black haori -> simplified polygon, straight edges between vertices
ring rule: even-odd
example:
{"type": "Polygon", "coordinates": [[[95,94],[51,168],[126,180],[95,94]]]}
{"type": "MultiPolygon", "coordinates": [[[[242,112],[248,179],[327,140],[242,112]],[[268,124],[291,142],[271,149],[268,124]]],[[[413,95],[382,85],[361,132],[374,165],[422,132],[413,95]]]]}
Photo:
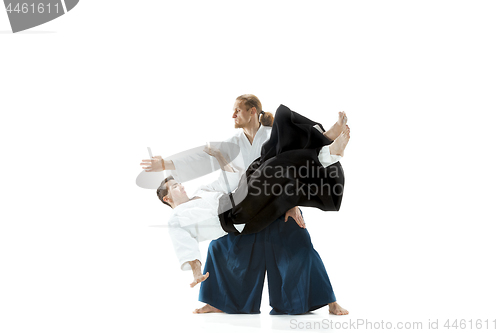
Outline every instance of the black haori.
{"type": "Polygon", "coordinates": [[[323,135],[319,128],[324,132],[322,125],[307,118],[291,110],[284,105],[280,105],[276,112],[270,139],[262,146],[261,157],[253,162],[240,180],[238,188],[232,195],[236,205],[232,207],[230,195],[224,194],[219,201],[219,217],[222,227],[226,232],[240,234],[234,225],[246,223],[245,228],[241,234],[249,234],[261,231],[291,208],[298,206],[315,207],[325,211],[339,211],[342,199],[344,182],[343,170],[340,161],[324,168],[317,158],[322,146],[329,145],[332,141],[323,135]]]}

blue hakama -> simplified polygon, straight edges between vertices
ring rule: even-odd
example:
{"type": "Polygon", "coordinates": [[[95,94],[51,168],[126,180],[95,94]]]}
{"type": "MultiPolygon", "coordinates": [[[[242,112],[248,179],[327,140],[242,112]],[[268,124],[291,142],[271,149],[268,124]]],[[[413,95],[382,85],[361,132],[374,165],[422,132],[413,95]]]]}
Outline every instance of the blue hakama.
{"type": "Polygon", "coordinates": [[[301,229],[291,217],[285,223],[283,215],[266,228],[258,233],[237,236],[231,233],[211,242],[209,248],[204,273],[209,272],[211,276],[200,285],[199,301],[209,304],[226,313],[235,314],[259,314],[265,273],[267,269],[270,305],[273,309],[270,314],[300,314],[315,310],[336,300],[327,272],[319,255],[314,249],[307,229],[301,229]]]}

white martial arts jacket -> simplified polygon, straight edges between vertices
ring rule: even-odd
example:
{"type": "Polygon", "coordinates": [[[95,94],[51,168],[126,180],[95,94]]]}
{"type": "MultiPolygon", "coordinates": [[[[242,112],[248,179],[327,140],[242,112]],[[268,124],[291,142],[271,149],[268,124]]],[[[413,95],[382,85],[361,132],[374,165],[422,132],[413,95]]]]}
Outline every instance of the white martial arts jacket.
{"type": "MultiPolygon", "coordinates": [[[[230,191],[235,190],[241,176],[253,161],[259,157],[264,143],[269,139],[272,127],[260,126],[251,145],[242,129],[239,129],[235,135],[225,141],[236,144],[240,149],[240,154],[230,163],[237,172],[233,173],[223,171],[217,180],[198,189],[194,195],[201,198],[189,201],[176,207],[168,223],[171,239],[182,270],[191,270],[188,261],[198,260],[202,262],[198,243],[205,240],[214,240],[227,234],[220,225],[218,214],[218,200],[223,193],[227,193],[227,186],[223,173],[225,174],[229,184],[230,191]]],[[[177,159],[172,159],[176,169],[171,173],[177,181],[181,182],[185,179],[193,178],[201,172],[206,172],[206,167],[218,166],[218,162],[212,157],[205,153],[200,153],[177,159]]],[[[338,161],[340,156],[330,155],[328,145],[321,149],[318,157],[322,165],[326,167],[338,161]]],[[[242,229],[245,225],[239,225],[242,229]]],[[[214,171],[218,168],[214,167],[214,171]]]]}

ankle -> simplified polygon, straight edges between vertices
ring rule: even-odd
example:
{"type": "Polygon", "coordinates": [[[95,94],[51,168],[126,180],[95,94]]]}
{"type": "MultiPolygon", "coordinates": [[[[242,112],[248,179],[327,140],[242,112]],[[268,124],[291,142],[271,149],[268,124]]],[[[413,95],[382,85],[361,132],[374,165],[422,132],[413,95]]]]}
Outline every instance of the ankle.
{"type": "Polygon", "coordinates": [[[338,149],[336,144],[334,143],[330,144],[329,147],[330,155],[340,155],[340,153],[338,149]]]}

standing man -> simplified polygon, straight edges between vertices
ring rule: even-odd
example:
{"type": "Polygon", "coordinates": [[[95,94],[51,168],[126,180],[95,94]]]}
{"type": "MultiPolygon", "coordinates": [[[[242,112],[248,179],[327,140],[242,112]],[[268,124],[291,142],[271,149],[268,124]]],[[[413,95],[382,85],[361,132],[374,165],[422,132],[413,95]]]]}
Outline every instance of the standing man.
{"type": "MultiPolygon", "coordinates": [[[[265,274],[267,270],[271,314],[301,314],[328,305],[330,313],[337,315],[349,314],[337,302],[325,268],[319,255],[313,247],[301,213],[297,206],[288,211],[265,229],[255,234],[241,235],[228,234],[211,242],[208,251],[204,274],[201,273],[201,262],[197,259],[189,261],[194,277],[192,287],[201,282],[199,300],[207,304],[193,313],[225,312],[230,313],[259,313],[265,274]],[[297,223],[287,223],[291,217],[297,223]]],[[[241,155],[233,162],[243,164],[245,170],[260,155],[262,146],[270,137],[273,115],[262,111],[262,104],[256,96],[248,94],[237,97],[234,105],[233,116],[235,128],[242,130],[226,141],[239,145],[241,155]]],[[[337,123],[323,134],[331,140],[335,140],[346,126],[347,117],[341,112],[337,123]]],[[[336,145],[330,145],[323,148],[320,153],[320,161],[330,160],[327,165],[337,162],[342,152],[336,150],[336,145]]],[[[170,161],[175,165],[176,179],[183,179],[182,170],[193,170],[193,166],[204,164],[180,159],[170,161]]],[[[217,191],[224,188],[224,180],[220,178],[205,188],[217,191]]]]}

